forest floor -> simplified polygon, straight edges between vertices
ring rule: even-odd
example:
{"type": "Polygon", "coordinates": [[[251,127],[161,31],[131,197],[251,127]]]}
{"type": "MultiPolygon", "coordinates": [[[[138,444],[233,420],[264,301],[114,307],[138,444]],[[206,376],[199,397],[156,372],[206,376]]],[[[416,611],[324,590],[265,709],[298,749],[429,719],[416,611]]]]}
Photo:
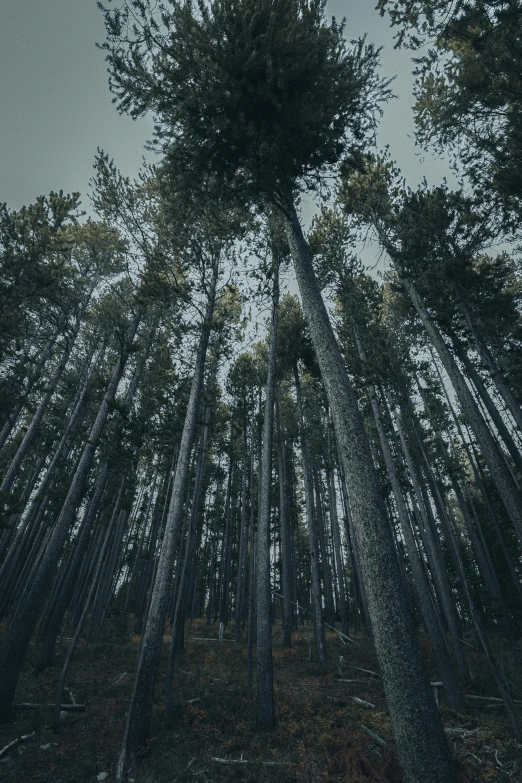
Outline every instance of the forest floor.
{"type": "MultiPolygon", "coordinates": [[[[308,644],[302,639],[312,635],[309,625],[293,635],[293,647],[283,648],[280,624],[275,626],[273,647],[277,724],[272,733],[255,731],[255,704],[247,700],[247,643],[235,644],[228,627],[224,643],[217,642],[217,628],[202,621],[195,621],[186,638],[184,655],[179,658],[175,678],[175,720],[167,726],[163,718],[162,695],[169,644],[165,644],[150,741],[129,781],[136,783],[219,783],[232,781],[286,783],[363,783],[370,781],[401,782],[377,661],[364,634],[354,634],[355,645],[344,644],[334,632],[327,635],[329,661],[323,666],[308,660],[308,644]],[[372,704],[374,708],[352,701],[352,696],[372,704]]],[[[121,626],[117,619],[107,621],[101,643],[95,648],[78,648],[69,674],[67,698],[87,705],[85,711],[68,713],[62,734],[54,734],[50,726],[57,681],[68,643],[63,642],[55,667],[38,675],[29,661],[15,700],[43,705],[39,709],[18,711],[16,721],[0,728],[0,783],[112,783],[132,689],[139,639],[121,626]],[[3,755],[1,749],[15,738],[35,733],[3,755]]],[[[470,709],[464,716],[448,709],[441,694],[440,708],[462,783],[522,781],[522,747],[514,738],[502,707],[487,701],[465,699],[470,709]]],[[[482,654],[470,649],[468,658],[474,681],[465,693],[496,696],[482,654]]],[[[425,637],[420,638],[430,673],[434,676],[429,646],[425,637]]]]}

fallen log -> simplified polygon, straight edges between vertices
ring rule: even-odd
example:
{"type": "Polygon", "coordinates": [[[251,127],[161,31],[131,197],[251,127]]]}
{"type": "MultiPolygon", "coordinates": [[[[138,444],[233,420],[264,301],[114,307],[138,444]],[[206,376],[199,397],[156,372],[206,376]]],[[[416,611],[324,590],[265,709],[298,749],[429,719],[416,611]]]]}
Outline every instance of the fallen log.
{"type": "Polygon", "coordinates": [[[363,724],[359,725],[363,731],[376,743],[381,746],[385,746],[387,743],[373,731],[363,724]]]}
{"type": "Polygon", "coordinates": [[[9,752],[9,750],[13,748],[21,742],[27,741],[34,738],[35,734],[34,730],[31,734],[22,735],[9,743],[0,750],[0,758],[9,752]]]}

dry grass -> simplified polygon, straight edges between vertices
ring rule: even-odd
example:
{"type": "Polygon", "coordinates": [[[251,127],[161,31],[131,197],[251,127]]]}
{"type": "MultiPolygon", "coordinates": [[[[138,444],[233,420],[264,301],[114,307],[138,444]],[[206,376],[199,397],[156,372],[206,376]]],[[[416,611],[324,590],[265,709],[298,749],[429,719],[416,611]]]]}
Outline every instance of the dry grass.
{"type": "MultiPolygon", "coordinates": [[[[158,683],[150,742],[141,755],[139,766],[130,777],[137,783],[215,783],[238,781],[265,781],[275,783],[367,783],[375,780],[390,783],[401,780],[380,680],[354,667],[378,671],[376,659],[364,636],[356,635],[357,646],[345,646],[334,633],[328,634],[329,661],[324,667],[307,660],[307,648],[298,632],[293,636],[293,648],[283,649],[279,625],[274,627],[274,661],[277,725],[273,732],[255,731],[255,705],[247,700],[247,657],[245,644],[198,641],[191,637],[217,636],[217,629],[196,621],[175,675],[175,718],[170,725],[165,724],[162,707],[168,635],[158,683]],[[377,745],[361,728],[362,723],[386,741],[386,746],[377,745]],[[248,764],[219,764],[213,757],[248,760],[248,764]],[[374,710],[365,709],[351,700],[352,695],[376,705],[374,710]],[[337,682],[340,678],[358,680],[352,683],[337,682]]],[[[115,620],[108,624],[102,643],[94,650],[78,649],[68,683],[77,701],[89,704],[86,712],[68,716],[63,734],[55,736],[49,728],[52,708],[19,713],[16,722],[0,730],[0,748],[16,737],[34,730],[36,738],[19,746],[0,767],[0,783],[94,783],[99,772],[108,772],[107,783],[111,783],[131,695],[139,639],[115,620]],[[110,684],[126,671],[127,675],[110,688],[110,684]]],[[[465,717],[452,712],[441,702],[441,711],[445,726],[460,727],[471,733],[451,734],[450,741],[458,766],[461,783],[522,780],[522,748],[513,738],[502,708],[490,709],[483,703],[472,703],[465,717]]],[[[52,703],[60,666],[39,675],[28,665],[16,700],[52,703]]],[[[476,678],[473,693],[490,693],[491,686],[481,654],[470,651],[470,664],[476,678]]],[[[429,647],[424,637],[420,642],[433,676],[429,647]]],[[[303,628],[302,636],[312,635],[309,627],[303,628]]],[[[59,662],[66,654],[62,647],[59,662]]]]}

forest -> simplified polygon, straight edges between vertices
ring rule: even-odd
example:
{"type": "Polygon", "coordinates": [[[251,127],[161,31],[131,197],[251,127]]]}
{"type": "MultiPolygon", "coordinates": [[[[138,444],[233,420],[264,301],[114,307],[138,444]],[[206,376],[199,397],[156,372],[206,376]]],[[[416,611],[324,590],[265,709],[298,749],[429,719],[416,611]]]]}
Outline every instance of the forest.
{"type": "Polygon", "coordinates": [[[218,783],[222,781],[444,783],[522,780],[522,77],[522,2],[513,0],[379,0],[376,8],[414,59],[416,144],[449,157],[458,184],[410,185],[387,149],[376,143],[382,106],[393,99],[393,80],[380,71],[380,50],[365,38],[350,40],[349,23],[326,16],[326,0],[106,0],[98,3],[107,35],[99,44],[118,112],[154,118],[153,160],[132,180],[99,148],[91,182],[92,216],[86,217],[79,193],[52,192],[17,210],[0,204],[0,781],[7,783],[218,783]],[[310,225],[302,216],[305,195],[316,207],[310,225]]]}

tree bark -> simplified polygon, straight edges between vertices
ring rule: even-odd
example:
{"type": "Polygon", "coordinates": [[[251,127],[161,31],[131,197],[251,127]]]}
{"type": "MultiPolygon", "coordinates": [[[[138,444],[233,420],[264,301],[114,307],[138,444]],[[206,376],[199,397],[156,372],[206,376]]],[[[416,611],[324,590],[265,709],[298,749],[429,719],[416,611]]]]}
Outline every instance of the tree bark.
{"type": "Polygon", "coordinates": [[[286,648],[292,645],[291,631],[292,633],[291,576],[289,521],[289,512],[287,500],[288,496],[288,481],[286,461],[285,446],[280,427],[279,406],[277,405],[277,433],[278,455],[279,491],[280,536],[281,544],[281,590],[283,597],[283,615],[282,619],[283,631],[283,643],[286,648]]]}
{"type": "Polygon", "coordinates": [[[513,417],[519,430],[522,431],[522,410],[520,405],[513,393],[505,381],[489,349],[479,334],[475,320],[470,310],[467,305],[463,300],[458,286],[455,284],[454,289],[456,294],[459,307],[464,317],[478,354],[488,371],[499,393],[513,417]]]}
{"type": "Polygon", "coordinates": [[[322,607],[321,587],[319,565],[318,540],[314,511],[313,490],[309,460],[308,444],[306,437],[300,381],[297,366],[294,366],[294,379],[296,391],[303,470],[303,479],[305,494],[305,511],[310,552],[311,574],[312,608],[314,639],[319,663],[325,662],[327,658],[324,622],[322,607]]]}
{"type": "Polygon", "coordinates": [[[87,549],[89,538],[101,501],[107,480],[108,472],[108,464],[104,463],[99,472],[94,487],[93,494],[88,504],[75,547],[71,553],[65,566],[67,571],[45,628],[40,652],[36,668],[40,671],[52,665],[56,640],[58,636],[63,619],[74,591],[75,585],[78,578],[79,567],[87,549]]]}
{"type": "Polygon", "coordinates": [[[261,482],[259,495],[260,503],[258,521],[256,555],[256,587],[257,633],[256,659],[257,665],[257,728],[262,729],[271,729],[275,721],[275,712],[273,684],[272,646],[271,629],[270,540],[272,460],[276,371],[276,353],[279,305],[278,263],[274,257],[273,266],[273,297],[267,375],[266,395],[260,470],[261,482]]]}
{"type": "Polygon", "coordinates": [[[391,532],[387,523],[377,475],[372,462],[372,456],[355,396],[324,304],[313,268],[310,252],[303,234],[292,202],[286,215],[287,233],[303,306],[334,422],[339,449],[344,466],[353,510],[354,523],[377,652],[383,676],[383,681],[400,762],[406,783],[454,783],[456,776],[445,734],[419,648],[413,621],[403,587],[391,532]]]}
{"type": "Polygon", "coordinates": [[[0,723],[10,721],[12,714],[12,704],[19,675],[31,637],[52,585],[53,578],[65,540],[83,495],[85,484],[119,384],[124,370],[127,357],[142,315],[138,313],[134,318],[126,336],[125,345],[114,368],[103,399],[83,450],[66,498],[51,534],[38,569],[34,573],[32,582],[19,613],[16,625],[11,628],[5,648],[3,661],[0,667],[0,723]]]}
{"type": "Polygon", "coordinates": [[[194,374],[183,429],[172,489],[171,499],[145,627],[142,640],[133,694],[129,710],[121,752],[117,763],[116,780],[120,783],[126,773],[135,766],[138,748],[144,745],[148,736],[152,711],[153,695],[160,655],[165,622],[169,601],[169,592],[177,542],[181,525],[190,465],[190,457],[193,445],[203,382],[207,349],[213,318],[219,269],[218,260],[214,259],[211,280],[201,334],[196,354],[194,374]]]}
{"type": "Polygon", "coordinates": [[[242,478],[241,501],[240,530],[240,536],[238,560],[238,568],[236,586],[236,598],[234,620],[234,627],[235,641],[239,643],[241,639],[241,621],[242,617],[244,585],[248,535],[247,520],[247,497],[248,475],[247,430],[246,412],[243,424],[243,465],[242,478]]]}
{"type": "Polygon", "coordinates": [[[413,576],[413,580],[421,611],[432,645],[438,664],[439,672],[444,683],[447,699],[451,708],[461,712],[465,712],[465,707],[462,695],[459,689],[453,666],[432,600],[430,590],[420,560],[412,530],[410,526],[409,516],[405,505],[400,482],[385,431],[378,399],[373,385],[369,384],[368,388],[371,405],[388,476],[391,484],[400,523],[413,576]]]}
{"type": "Polygon", "coordinates": [[[506,465],[499,446],[491,434],[463,377],[437,326],[431,317],[421,297],[411,280],[401,278],[402,283],[409,296],[420,319],[447,373],[458,397],[462,411],[468,419],[479,444],[486,464],[506,509],[522,543],[522,503],[519,491],[506,465]]]}

